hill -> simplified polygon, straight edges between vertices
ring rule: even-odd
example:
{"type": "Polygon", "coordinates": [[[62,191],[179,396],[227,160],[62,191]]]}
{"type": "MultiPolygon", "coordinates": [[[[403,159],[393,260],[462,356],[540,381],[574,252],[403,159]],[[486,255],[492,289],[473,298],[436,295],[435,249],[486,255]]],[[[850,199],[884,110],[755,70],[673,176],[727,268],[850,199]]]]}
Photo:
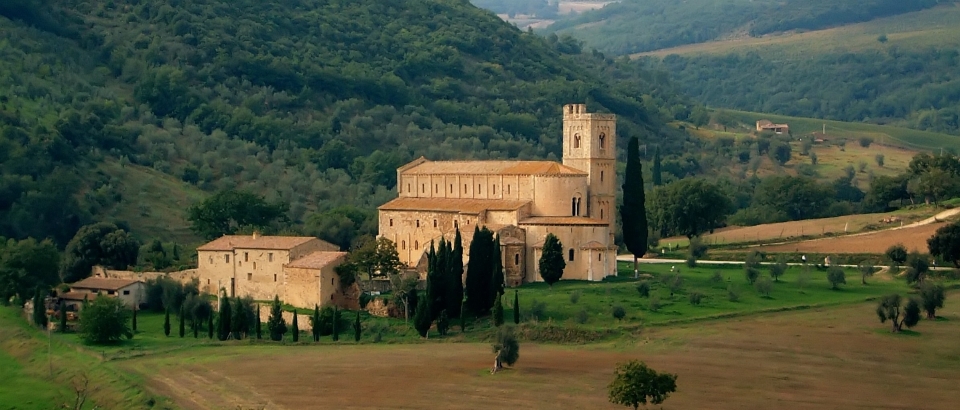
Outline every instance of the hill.
{"type": "Polygon", "coordinates": [[[335,2],[315,0],[271,1],[161,0],[15,0],[0,7],[0,141],[0,237],[51,237],[62,246],[82,224],[100,220],[121,220],[143,239],[165,235],[191,240],[181,219],[183,207],[212,191],[239,188],[289,204],[294,230],[326,237],[341,237],[372,233],[375,207],[392,197],[396,167],[422,154],[431,158],[556,158],[560,153],[560,105],[585,101],[592,111],[617,113],[622,136],[634,135],[678,153],[688,138],[665,126],[658,107],[688,106],[666,83],[626,62],[616,62],[596,53],[583,53],[577,43],[551,42],[521,31],[462,0],[416,0],[393,4],[370,0],[335,2]]]}

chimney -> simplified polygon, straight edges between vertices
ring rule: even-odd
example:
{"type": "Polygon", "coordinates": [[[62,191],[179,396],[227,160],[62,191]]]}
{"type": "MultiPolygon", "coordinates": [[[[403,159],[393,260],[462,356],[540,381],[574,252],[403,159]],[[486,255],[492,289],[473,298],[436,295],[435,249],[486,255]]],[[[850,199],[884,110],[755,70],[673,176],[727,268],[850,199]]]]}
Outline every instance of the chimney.
{"type": "Polygon", "coordinates": [[[255,230],[252,235],[252,237],[254,240],[258,239],[260,235],[258,231],[255,230]]]}

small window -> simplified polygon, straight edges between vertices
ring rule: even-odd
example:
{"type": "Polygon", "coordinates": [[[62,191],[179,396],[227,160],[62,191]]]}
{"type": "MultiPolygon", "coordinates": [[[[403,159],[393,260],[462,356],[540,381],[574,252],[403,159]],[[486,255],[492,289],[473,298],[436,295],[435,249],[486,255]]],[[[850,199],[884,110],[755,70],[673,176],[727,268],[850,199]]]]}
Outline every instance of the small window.
{"type": "Polygon", "coordinates": [[[601,220],[604,219],[604,211],[601,207],[600,212],[600,218],[601,220]]]}
{"type": "Polygon", "coordinates": [[[391,226],[392,228],[393,224],[393,219],[391,219],[393,218],[389,219],[389,226],[391,226]]]}
{"type": "Polygon", "coordinates": [[[439,191],[439,185],[437,184],[435,184],[435,193],[438,193],[439,191]]]}
{"type": "Polygon", "coordinates": [[[334,278],[331,278],[331,285],[334,285],[334,278]]]}
{"type": "Polygon", "coordinates": [[[109,295],[114,295],[115,292],[112,290],[108,290],[107,293],[109,295]]]}
{"type": "Polygon", "coordinates": [[[520,257],[520,255],[519,254],[515,254],[514,263],[515,265],[519,265],[520,257]]]}
{"type": "Polygon", "coordinates": [[[460,227],[458,225],[458,221],[454,220],[454,227],[456,228],[460,227]]]}
{"type": "Polygon", "coordinates": [[[213,264],[213,258],[211,255],[209,258],[209,263],[212,264],[213,264]]]}
{"type": "Polygon", "coordinates": [[[602,261],[602,253],[599,253],[598,251],[598,261],[602,261]]]}
{"type": "Polygon", "coordinates": [[[421,192],[424,193],[425,193],[425,184],[422,184],[421,188],[421,192]]]}
{"type": "Polygon", "coordinates": [[[497,186],[495,183],[493,186],[493,195],[496,195],[497,193],[497,186]]]}
{"type": "Polygon", "coordinates": [[[478,184],[478,188],[477,192],[478,194],[482,191],[481,187],[483,186],[480,184],[478,184]]]}
{"type": "Polygon", "coordinates": [[[277,274],[274,274],[274,282],[277,282],[277,274]]]}
{"type": "Polygon", "coordinates": [[[433,227],[436,228],[438,227],[438,222],[435,218],[435,220],[433,220],[433,227]]]}
{"type": "Polygon", "coordinates": [[[273,262],[273,253],[268,253],[268,260],[269,262],[273,262]]]}
{"type": "Polygon", "coordinates": [[[604,171],[601,171],[600,174],[600,182],[603,182],[604,180],[604,171]]]}
{"type": "Polygon", "coordinates": [[[599,147],[600,149],[604,149],[605,147],[605,133],[601,133],[599,136],[599,147]]]}
{"type": "Polygon", "coordinates": [[[207,279],[207,285],[210,285],[210,279],[207,279]]]}
{"type": "Polygon", "coordinates": [[[130,293],[130,291],[128,290],[124,290],[123,293],[123,295],[129,295],[130,293]]]}
{"type": "Polygon", "coordinates": [[[574,139],[574,148],[580,148],[580,144],[581,138],[579,134],[575,134],[574,139]]]}
{"type": "Polygon", "coordinates": [[[248,273],[247,277],[248,281],[252,281],[252,273],[248,273]]]}
{"type": "Polygon", "coordinates": [[[334,295],[332,293],[330,296],[330,300],[333,300],[334,295]]]}
{"type": "Polygon", "coordinates": [[[511,192],[511,185],[508,185],[507,190],[507,194],[510,194],[511,192]]]}
{"type": "Polygon", "coordinates": [[[406,245],[405,240],[401,242],[401,246],[402,250],[405,250],[406,249],[406,245]]]}
{"type": "Polygon", "coordinates": [[[256,270],[257,268],[257,262],[253,262],[253,269],[256,270]]]}
{"type": "Polygon", "coordinates": [[[230,262],[230,256],[231,255],[227,254],[225,256],[225,262],[228,263],[230,262]]]}
{"type": "Polygon", "coordinates": [[[410,185],[408,182],[406,190],[408,192],[411,190],[410,185]]]}
{"type": "Polygon", "coordinates": [[[420,221],[418,220],[416,220],[416,227],[418,227],[419,229],[420,225],[420,221]]]}
{"type": "Polygon", "coordinates": [[[418,250],[419,248],[419,242],[417,241],[415,241],[414,246],[414,250],[418,250]]]}
{"type": "Polygon", "coordinates": [[[450,184],[449,191],[452,195],[454,188],[453,184],[450,184]]]}
{"type": "Polygon", "coordinates": [[[244,252],[244,262],[248,262],[249,260],[248,255],[249,257],[248,252],[244,252]]]}
{"type": "Polygon", "coordinates": [[[568,257],[569,261],[574,261],[575,256],[575,252],[574,249],[571,248],[568,253],[568,257]]]}

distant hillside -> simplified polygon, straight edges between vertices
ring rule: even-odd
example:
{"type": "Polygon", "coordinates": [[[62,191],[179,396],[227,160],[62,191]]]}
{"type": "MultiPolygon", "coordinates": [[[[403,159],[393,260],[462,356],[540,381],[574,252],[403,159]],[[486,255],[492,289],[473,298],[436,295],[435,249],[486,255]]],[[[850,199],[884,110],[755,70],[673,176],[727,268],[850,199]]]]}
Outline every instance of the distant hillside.
{"type": "Polygon", "coordinates": [[[599,10],[585,12],[580,15],[559,20],[543,31],[547,33],[570,34],[585,42],[587,46],[615,54],[629,54],[710,41],[726,37],[752,37],[793,30],[814,30],[871,20],[928,8],[944,2],[940,0],[690,0],[683,1],[666,0],[625,0],[605,6],[599,10]]]}
{"type": "Polygon", "coordinates": [[[668,152],[681,152],[689,139],[664,125],[663,115],[685,117],[689,104],[661,77],[639,70],[636,65],[581,51],[577,43],[549,41],[519,30],[463,0],[357,1],[295,0],[110,0],[13,0],[0,3],[0,237],[51,237],[63,245],[80,225],[98,220],[123,220],[143,239],[164,234],[184,238],[183,208],[207,193],[226,188],[248,189],[288,203],[295,230],[327,237],[373,233],[376,206],[392,197],[396,167],[422,154],[431,158],[556,158],[560,153],[560,105],[585,101],[592,111],[618,113],[620,134],[660,145],[668,152]],[[180,191],[155,196],[155,190],[180,191]]]}

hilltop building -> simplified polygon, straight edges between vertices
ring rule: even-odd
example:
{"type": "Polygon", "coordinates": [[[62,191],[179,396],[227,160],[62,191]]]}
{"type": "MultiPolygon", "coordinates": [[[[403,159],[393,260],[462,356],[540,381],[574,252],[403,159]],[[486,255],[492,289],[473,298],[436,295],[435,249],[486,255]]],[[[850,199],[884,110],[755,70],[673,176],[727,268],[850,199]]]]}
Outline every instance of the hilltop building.
{"type": "Polygon", "coordinates": [[[240,297],[249,296],[256,300],[272,300],[276,294],[284,302],[297,307],[312,308],[315,304],[322,306],[332,303],[340,306],[350,305],[340,287],[339,278],[334,269],[346,259],[346,252],[340,252],[337,246],[313,237],[264,236],[254,235],[227,235],[198,247],[198,264],[197,273],[202,291],[217,294],[219,289],[224,289],[227,295],[240,297]]]}
{"type": "Polygon", "coordinates": [[[562,278],[598,281],[616,273],[616,247],[614,240],[616,177],[616,116],[611,114],[588,113],[584,104],[568,104],[563,107],[563,163],[547,161],[430,161],[422,157],[397,169],[398,198],[379,207],[379,234],[395,242],[401,261],[412,267],[423,266],[431,241],[452,240],[458,227],[461,231],[465,253],[469,253],[469,245],[476,226],[485,226],[500,236],[506,281],[512,286],[542,280],[538,272],[538,263],[546,235],[553,232],[562,242],[567,265],[562,278]]]}
{"type": "Polygon", "coordinates": [[[775,124],[768,120],[761,120],[756,122],[756,129],[758,132],[769,131],[774,133],[779,134],[789,133],[789,124],[775,124]]]}

